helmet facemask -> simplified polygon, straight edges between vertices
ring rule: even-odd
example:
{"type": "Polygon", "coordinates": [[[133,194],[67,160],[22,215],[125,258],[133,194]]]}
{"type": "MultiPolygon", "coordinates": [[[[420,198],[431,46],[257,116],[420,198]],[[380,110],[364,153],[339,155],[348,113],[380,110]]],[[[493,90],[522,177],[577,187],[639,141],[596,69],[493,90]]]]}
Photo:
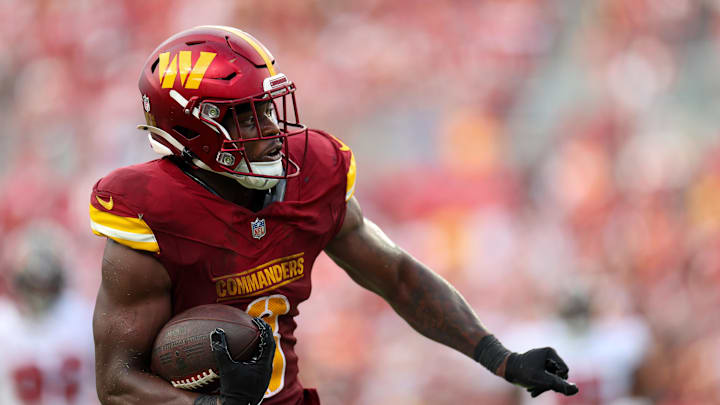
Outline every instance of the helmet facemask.
{"type": "MultiPolygon", "coordinates": [[[[197,105],[198,118],[224,138],[215,159],[223,171],[218,173],[234,178],[244,186],[248,188],[265,190],[273,187],[281,180],[297,176],[300,171],[300,165],[290,158],[287,137],[305,134],[307,144],[307,128],[300,123],[294,92],[295,86],[281,75],[284,81],[274,88],[270,88],[259,96],[232,100],[210,99],[199,101],[197,105]],[[246,148],[252,142],[273,140],[278,138],[281,144],[280,157],[275,161],[252,161],[246,148]],[[251,126],[255,128],[255,136],[251,137],[232,136],[233,131],[238,134],[249,131],[241,131],[242,126],[251,126]],[[266,120],[270,120],[278,129],[271,134],[263,133],[266,120]],[[233,126],[237,131],[229,130],[233,126]]],[[[270,81],[274,77],[266,79],[266,83],[270,81]]]]}

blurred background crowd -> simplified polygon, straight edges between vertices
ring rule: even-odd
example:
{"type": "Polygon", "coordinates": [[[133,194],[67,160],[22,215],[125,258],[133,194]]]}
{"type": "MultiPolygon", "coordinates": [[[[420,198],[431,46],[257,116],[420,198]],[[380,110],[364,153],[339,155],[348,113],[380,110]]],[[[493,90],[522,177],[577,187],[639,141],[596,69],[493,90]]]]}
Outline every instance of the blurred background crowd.
{"type": "MultiPolygon", "coordinates": [[[[567,360],[581,395],[570,398],[545,393],[533,404],[720,404],[720,114],[720,60],[720,0],[523,0],[234,2],[215,0],[194,1],[4,0],[0,2],[0,212],[2,295],[17,308],[0,308],[0,337],[19,342],[31,339],[69,351],[60,331],[76,321],[78,334],[87,336],[104,242],[91,234],[86,210],[93,182],[117,167],[154,159],[145,134],[133,128],[144,121],[136,81],[145,59],[157,44],[176,31],[202,24],[233,25],[251,33],[271,50],[281,71],[297,83],[302,122],[337,135],[355,151],[360,182],[356,194],[365,211],[393,240],[444,276],[463,293],[489,329],[516,352],[550,344],[567,360]],[[29,260],[34,249],[43,249],[46,261],[29,260]],[[63,292],[52,289],[58,273],[65,279],[63,292]],[[51,233],[60,247],[45,241],[51,233]],[[20,272],[34,281],[23,284],[20,272]]],[[[530,397],[493,376],[466,357],[417,336],[383,301],[358,287],[325,257],[320,257],[313,274],[314,294],[302,307],[298,323],[301,381],[318,388],[324,405],[407,404],[525,404],[530,397]]],[[[86,342],[86,352],[28,368],[2,371],[0,391],[24,392],[24,403],[92,404],[92,377],[67,377],[91,362],[91,341],[70,337],[70,342],[86,342]]],[[[19,356],[21,343],[0,342],[0,347],[19,356]]]]}

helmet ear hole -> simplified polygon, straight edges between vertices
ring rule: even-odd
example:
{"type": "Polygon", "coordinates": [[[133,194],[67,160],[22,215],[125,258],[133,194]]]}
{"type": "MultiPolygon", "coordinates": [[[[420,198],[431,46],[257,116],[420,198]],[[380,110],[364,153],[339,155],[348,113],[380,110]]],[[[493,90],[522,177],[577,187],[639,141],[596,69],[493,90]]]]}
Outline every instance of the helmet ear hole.
{"type": "Polygon", "coordinates": [[[234,78],[237,74],[238,73],[233,71],[226,76],[218,79],[218,80],[222,80],[229,81],[234,78]]]}
{"type": "Polygon", "coordinates": [[[191,140],[199,136],[199,133],[190,129],[180,126],[173,126],[173,131],[182,136],[187,140],[191,140]]]}
{"type": "Polygon", "coordinates": [[[154,73],[157,66],[159,62],[159,58],[157,58],[153,63],[151,66],[151,73],[154,73]]]}

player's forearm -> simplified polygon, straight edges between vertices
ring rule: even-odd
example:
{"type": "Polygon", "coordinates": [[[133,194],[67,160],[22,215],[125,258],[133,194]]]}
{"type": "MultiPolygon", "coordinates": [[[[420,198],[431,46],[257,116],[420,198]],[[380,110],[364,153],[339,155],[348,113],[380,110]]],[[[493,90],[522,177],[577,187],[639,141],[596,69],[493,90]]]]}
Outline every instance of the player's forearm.
{"type": "Polygon", "coordinates": [[[199,395],[191,392],[175,388],[167,382],[156,376],[141,371],[124,369],[119,371],[115,370],[107,373],[98,373],[97,386],[98,396],[102,405],[142,405],[153,404],[176,405],[193,405],[195,400],[199,395]]]}
{"type": "Polygon", "coordinates": [[[453,348],[473,358],[475,347],[482,337],[488,334],[476,315],[459,292],[444,279],[422,264],[408,255],[404,255],[398,266],[398,277],[397,282],[392,291],[382,295],[395,310],[400,315],[418,332],[431,339],[453,348]]]}

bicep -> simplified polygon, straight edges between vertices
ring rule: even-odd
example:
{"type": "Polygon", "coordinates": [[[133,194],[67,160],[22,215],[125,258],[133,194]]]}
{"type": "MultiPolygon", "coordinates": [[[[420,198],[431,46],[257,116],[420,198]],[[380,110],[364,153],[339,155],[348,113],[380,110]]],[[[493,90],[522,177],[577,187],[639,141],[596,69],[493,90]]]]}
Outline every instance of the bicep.
{"type": "Polygon", "coordinates": [[[401,262],[405,259],[407,254],[390,240],[377,225],[363,216],[358,201],[353,197],[348,202],[347,210],[344,222],[340,232],[328,245],[324,251],[342,268],[346,271],[353,280],[364,287],[385,297],[390,287],[396,285],[400,276],[401,262]]]}
{"type": "Polygon", "coordinates": [[[169,318],[171,314],[170,280],[163,266],[149,254],[142,253],[108,240],[104,254],[102,268],[102,282],[98,293],[93,320],[93,328],[96,351],[96,367],[99,379],[107,372],[114,374],[118,366],[141,370],[146,370],[148,363],[152,344],[157,333],[169,318]]]}

